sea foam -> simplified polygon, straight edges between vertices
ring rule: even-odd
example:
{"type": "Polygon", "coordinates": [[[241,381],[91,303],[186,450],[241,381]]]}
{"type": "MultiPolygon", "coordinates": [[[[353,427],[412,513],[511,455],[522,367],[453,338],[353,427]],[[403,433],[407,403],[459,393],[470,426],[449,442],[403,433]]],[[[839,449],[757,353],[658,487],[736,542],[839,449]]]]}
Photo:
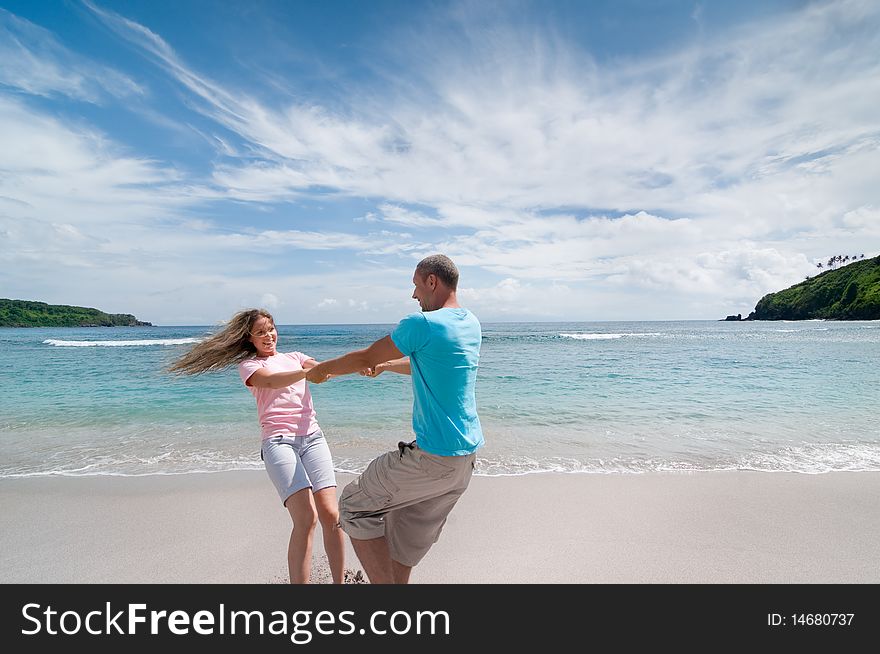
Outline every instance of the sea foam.
{"type": "Polygon", "coordinates": [[[608,340],[617,339],[625,337],[653,337],[662,336],[662,333],[560,333],[559,336],[578,340],[608,340]]]}
{"type": "Polygon", "coordinates": [[[79,341],[52,339],[46,339],[41,343],[57,347],[119,347],[167,345],[179,345],[197,343],[202,339],[194,338],[180,338],[178,339],[153,339],[131,340],[111,340],[89,341],[79,341]]]}

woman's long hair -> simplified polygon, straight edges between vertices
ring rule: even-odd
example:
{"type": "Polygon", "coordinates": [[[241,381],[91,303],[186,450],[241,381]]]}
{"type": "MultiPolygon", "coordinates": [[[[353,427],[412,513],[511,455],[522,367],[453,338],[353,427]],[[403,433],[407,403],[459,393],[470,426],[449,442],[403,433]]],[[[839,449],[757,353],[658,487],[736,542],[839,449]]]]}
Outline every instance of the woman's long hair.
{"type": "Polygon", "coordinates": [[[168,366],[167,371],[183,375],[201,374],[205,372],[221,370],[255,355],[257,351],[249,339],[254,323],[261,317],[268,318],[274,326],[274,317],[263,309],[248,309],[235,314],[220,331],[193,346],[192,349],[168,366]]]}

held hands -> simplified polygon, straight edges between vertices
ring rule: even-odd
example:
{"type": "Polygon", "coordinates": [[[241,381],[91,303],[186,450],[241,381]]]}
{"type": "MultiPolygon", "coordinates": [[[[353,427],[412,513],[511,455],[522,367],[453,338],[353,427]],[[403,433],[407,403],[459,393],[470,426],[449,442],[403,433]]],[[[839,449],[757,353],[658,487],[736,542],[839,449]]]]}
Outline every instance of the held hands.
{"type": "Polygon", "coordinates": [[[312,383],[319,384],[325,382],[330,379],[332,375],[324,372],[323,369],[322,364],[319,364],[306,371],[306,380],[312,383]]]}
{"type": "MultiPolygon", "coordinates": [[[[312,383],[319,384],[331,379],[334,375],[325,372],[326,367],[323,363],[319,363],[306,371],[305,379],[312,383]]],[[[378,376],[386,369],[386,365],[380,363],[375,366],[362,369],[358,372],[362,376],[374,378],[378,376]]]]}
{"type": "Polygon", "coordinates": [[[360,371],[359,374],[362,376],[374,378],[383,372],[384,368],[383,369],[382,364],[378,364],[377,366],[371,367],[360,371]]]}

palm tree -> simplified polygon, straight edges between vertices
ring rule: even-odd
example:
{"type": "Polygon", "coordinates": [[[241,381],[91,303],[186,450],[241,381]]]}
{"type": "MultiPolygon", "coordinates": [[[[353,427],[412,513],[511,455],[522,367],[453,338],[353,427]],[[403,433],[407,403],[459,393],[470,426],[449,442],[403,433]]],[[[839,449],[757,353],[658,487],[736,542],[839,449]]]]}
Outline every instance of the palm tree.
{"type": "Polygon", "coordinates": [[[816,264],[816,267],[820,269],[827,268],[830,270],[834,269],[838,266],[860,259],[864,259],[866,255],[863,253],[859,255],[832,255],[826,263],[820,262],[816,264]]]}

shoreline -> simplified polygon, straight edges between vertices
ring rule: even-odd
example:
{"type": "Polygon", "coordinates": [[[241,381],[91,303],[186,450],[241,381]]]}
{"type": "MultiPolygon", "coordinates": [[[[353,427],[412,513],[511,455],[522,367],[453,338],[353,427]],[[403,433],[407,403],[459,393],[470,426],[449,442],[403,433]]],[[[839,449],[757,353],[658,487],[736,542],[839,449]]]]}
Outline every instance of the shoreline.
{"type": "MultiPolygon", "coordinates": [[[[880,476],[879,472],[775,473],[744,471],[676,472],[630,474],[540,473],[509,476],[476,477],[450,516],[439,541],[412,574],[415,583],[880,583],[880,476]]],[[[139,476],[37,477],[0,479],[0,544],[5,554],[0,566],[0,583],[285,583],[289,517],[262,471],[225,472],[139,476]]],[[[319,527],[314,538],[313,582],[328,581],[319,527]]],[[[346,569],[361,570],[346,537],[346,569]]],[[[337,474],[342,488],[354,475],[337,474]]]]}
{"type": "MultiPolygon", "coordinates": [[[[702,469],[674,468],[676,469],[616,470],[582,469],[574,470],[544,469],[519,472],[483,473],[475,471],[472,479],[515,479],[536,476],[555,475],[577,477],[628,477],[725,474],[750,474],[789,475],[811,477],[821,477],[825,475],[866,474],[880,474],[880,469],[838,469],[814,471],[798,470],[784,470],[753,468],[730,468],[702,469]]],[[[253,467],[216,470],[192,470],[161,472],[131,473],[120,473],[98,472],[94,473],[40,472],[0,476],[0,484],[29,480],[45,480],[134,479],[141,479],[175,477],[195,477],[205,475],[231,475],[265,473],[262,463],[253,467]]],[[[338,478],[352,479],[361,473],[347,469],[334,469],[338,478]]]]}

